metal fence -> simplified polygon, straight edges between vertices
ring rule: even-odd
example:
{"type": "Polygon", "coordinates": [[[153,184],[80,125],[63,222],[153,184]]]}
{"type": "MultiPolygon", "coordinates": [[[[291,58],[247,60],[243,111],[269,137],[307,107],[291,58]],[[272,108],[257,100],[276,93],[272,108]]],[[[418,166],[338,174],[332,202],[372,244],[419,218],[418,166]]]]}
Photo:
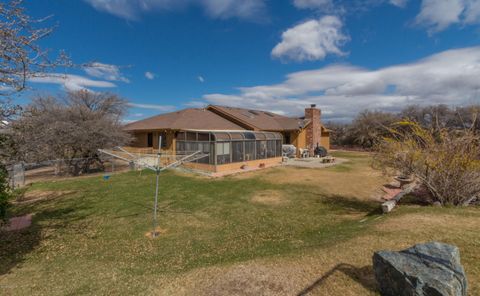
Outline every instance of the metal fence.
{"type": "Polygon", "coordinates": [[[70,178],[76,178],[84,176],[92,176],[98,174],[112,173],[119,172],[124,172],[133,169],[129,163],[124,161],[119,160],[112,157],[108,158],[102,157],[101,160],[90,158],[80,158],[74,159],[75,163],[81,166],[88,162],[88,169],[83,169],[77,174],[76,169],[67,160],[63,159],[51,160],[34,163],[26,163],[22,162],[9,165],[7,169],[9,176],[9,183],[12,188],[18,188],[36,182],[46,181],[70,178]]]}

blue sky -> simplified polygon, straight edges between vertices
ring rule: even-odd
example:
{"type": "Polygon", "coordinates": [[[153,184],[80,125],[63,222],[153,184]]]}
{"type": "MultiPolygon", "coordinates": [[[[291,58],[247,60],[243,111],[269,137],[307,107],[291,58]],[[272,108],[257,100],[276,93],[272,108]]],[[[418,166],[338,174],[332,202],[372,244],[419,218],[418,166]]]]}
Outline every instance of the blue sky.
{"type": "Polygon", "coordinates": [[[35,1],[26,1],[27,13],[38,18],[52,15],[47,25],[57,25],[53,34],[41,42],[42,46],[55,50],[65,50],[76,64],[91,63],[96,67],[62,70],[47,77],[31,79],[31,90],[23,94],[22,103],[35,94],[55,93],[84,88],[96,91],[108,91],[118,94],[131,102],[132,107],[126,121],[136,120],[160,113],[188,107],[201,107],[210,103],[268,110],[289,115],[299,115],[307,104],[315,103],[322,108],[324,118],[331,120],[347,120],[365,108],[397,111],[407,104],[444,103],[450,105],[462,105],[480,102],[480,11],[480,0],[243,0],[49,0],[35,1]]]}

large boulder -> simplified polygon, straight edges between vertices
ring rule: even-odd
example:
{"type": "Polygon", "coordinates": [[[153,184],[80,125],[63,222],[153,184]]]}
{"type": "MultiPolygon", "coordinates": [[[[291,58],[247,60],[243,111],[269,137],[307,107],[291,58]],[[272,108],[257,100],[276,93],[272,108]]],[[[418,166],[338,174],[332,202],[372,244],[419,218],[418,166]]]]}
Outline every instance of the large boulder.
{"type": "Polygon", "coordinates": [[[436,296],[467,296],[467,282],[465,273],[463,267],[460,262],[460,256],[459,249],[455,246],[450,245],[437,242],[429,242],[431,243],[419,244],[402,251],[397,252],[393,251],[379,251],[374,253],[373,258],[373,268],[380,290],[382,296],[411,296],[415,295],[436,296]]]}

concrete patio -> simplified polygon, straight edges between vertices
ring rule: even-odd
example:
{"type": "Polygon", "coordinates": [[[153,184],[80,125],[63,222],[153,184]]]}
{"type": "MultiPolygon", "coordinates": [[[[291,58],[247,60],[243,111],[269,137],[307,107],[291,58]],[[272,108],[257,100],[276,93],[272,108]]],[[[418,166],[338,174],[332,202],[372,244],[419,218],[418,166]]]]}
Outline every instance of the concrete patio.
{"type": "Polygon", "coordinates": [[[325,168],[334,166],[343,163],[348,162],[348,160],[343,158],[335,158],[335,161],[330,163],[323,163],[321,158],[310,157],[308,158],[290,158],[286,161],[283,162],[283,165],[290,166],[309,168],[325,168]]]}

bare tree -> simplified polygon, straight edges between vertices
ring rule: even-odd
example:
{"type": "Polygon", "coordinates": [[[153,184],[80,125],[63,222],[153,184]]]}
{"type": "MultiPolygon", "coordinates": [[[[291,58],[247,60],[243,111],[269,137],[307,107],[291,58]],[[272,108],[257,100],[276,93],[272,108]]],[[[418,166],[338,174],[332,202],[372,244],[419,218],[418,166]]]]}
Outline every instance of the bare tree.
{"type": "Polygon", "coordinates": [[[440,130],[424,128],[416,122],[404,121],[396,124],[395,128],[390,129],[391,134],[380,142],[376,148],[375,163],[378,167],[383,169],[385,173],[400,174],[415,177],[431,194],[433,201],[439,202],[444,205],[468,205],[480,199],[480,137],[474,133],[471,129],[459,130],[445,128],[440,130]]]}
{"type": "Polygon", "coordinates": [[[364,148],[370,148],[374,146],[383,136],[387,135],[389,126],[393,123],[398,119],[395,114],[379,111],[371,111],[365,110],[358,115],[352,123],[348,131],[350,139],[352,139],[353,143],[360,146],[364,148]]]}
{"type": "Polygon", "coordinates": [[[12,123],[13,136],[19,160],[31,162],[58,159],[64,159],[70,169],[70,173],[75,175],[87,171],[92,163],[99,161],[97,153],[98,148],[109,148],[125,144],[130,141],[130,136],[122,131],[121,118],[126,110],[127,103],[115,95],[106,93],[96,93],[83,90],[81,91],[68,93],[65,98],[47,97],[41,97],[34,99],[32,103],[26,107],[17,120],[12,123]]]}
{"type": "Polygon", "coordinates": [[[52,31],[52,27],[37,28],[49,18],[37,19],[33,19],[25,13],[22,0],[12,0],[5,3],[0,3],[0,95],[6,95],[23,90],[29,77],[41,75],[48,70],[57,66],[69,64],[68,60],[63,53],[58,58],[53,61],[49,60],[49,51],[41,48],[38,44],[39,41],[49,35],[52,31]]]}

